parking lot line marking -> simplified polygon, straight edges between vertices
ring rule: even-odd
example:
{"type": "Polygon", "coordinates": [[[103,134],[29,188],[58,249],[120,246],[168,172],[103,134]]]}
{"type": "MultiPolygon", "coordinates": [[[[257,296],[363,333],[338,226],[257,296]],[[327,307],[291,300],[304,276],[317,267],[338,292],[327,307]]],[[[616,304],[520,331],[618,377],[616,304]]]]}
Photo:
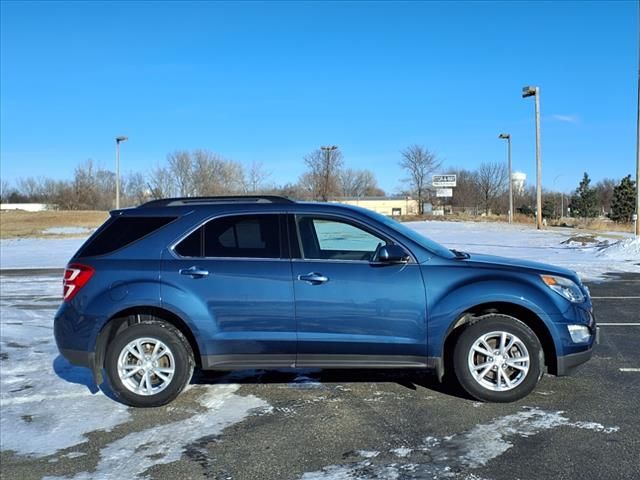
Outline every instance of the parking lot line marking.
{"type": "Polygon", "coordinates": [[[640,299],[640,296],[592,296],[591,299],[640,299]]]}
{"type": "Polygon", "coordinates": [[[622,372],[640,372],[640,368],[620,368],[619,370],[622,372]]]}
{"type": "Polygon", "coordinates": [[[624,322],[614,322],[608,323],[604,322],[598,322],[597,325],[600,326],[604,325],[609,326],[640,326],[640,323],[624,322]]]}

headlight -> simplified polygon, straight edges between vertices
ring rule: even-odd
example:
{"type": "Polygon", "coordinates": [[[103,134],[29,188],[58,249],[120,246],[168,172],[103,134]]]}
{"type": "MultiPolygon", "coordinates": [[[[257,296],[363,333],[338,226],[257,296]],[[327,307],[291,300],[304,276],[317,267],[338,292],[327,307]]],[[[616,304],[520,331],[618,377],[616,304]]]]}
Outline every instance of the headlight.
{"type": "Polygon", "coordinates": [[[585,299],[584,295],[576,283],[569,279],[561,276],[545,275],[541,275],[541,278],[546,285],[553,290],[568,300],[574,303],[582,303],[585,299]]]}

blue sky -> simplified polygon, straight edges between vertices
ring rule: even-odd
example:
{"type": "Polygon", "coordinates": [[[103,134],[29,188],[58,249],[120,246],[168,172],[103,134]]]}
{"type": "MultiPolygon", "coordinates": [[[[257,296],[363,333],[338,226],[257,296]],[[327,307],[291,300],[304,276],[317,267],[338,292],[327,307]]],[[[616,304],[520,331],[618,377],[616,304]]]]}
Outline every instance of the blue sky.
{"type": "Polygon", "coordinates": [[[532,3],[524,2],[290,2],[276,3],[102,2],[1,2],[0,119],[2,177],[11,181],[29,175],[69,178],[78,163],[90,157],[106,168],[114,168],[114,136],[127,135],[131,138],[122,148],[123,171],[151,169],[175,149],[205,148],[242,162],[263,161],[277,183],[294,181],[304,168],[302,156],[323,144],[339,144],[349,167],[373,169],[384,189],[393,194],[404,176],[397,166],[399,151],[411,143],[421,144],[436,152],[448,167],[474,168],[483,161],[504,161],[506,145],[496,137],[501,131],[512,133],[514,169],[524,171],[534,182],[535,162],[533,99],[521,99],[521,87],[528,84],[541,87],[543,180],[546,186],[571,191],[586,169],[594,180],[634,174],[638,3],[631,1],[532,3]]]}

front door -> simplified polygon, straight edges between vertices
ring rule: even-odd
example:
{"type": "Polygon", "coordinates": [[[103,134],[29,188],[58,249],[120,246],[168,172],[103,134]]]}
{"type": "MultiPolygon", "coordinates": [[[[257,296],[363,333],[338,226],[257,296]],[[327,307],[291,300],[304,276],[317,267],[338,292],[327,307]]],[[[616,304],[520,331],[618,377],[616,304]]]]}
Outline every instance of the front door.
{"type": "Polygon", "coordinates": [[[420,267],[412,261],[407,264],[381,264],[372,261],[378,246],[395,242],[389,238],[349,219],[334,216],[312,215],[297,215],[290,224],[295,231],[291,238],[299,238],[300,258],[292,261],[298,335],[298,349],[297,366],[423,366],[426,362],[426,299],[420,267]]]}
{"type": "Polygon", "coordinates": [[[266,213],[225,216],[211,220],[190,234],[164,255],[162,265],[162,302],[184,309],[180,314],[189,319],[200,344],[204,344],[203,363],[204,368],[241,368],[245,366],[288,367],[294,365],[296,352],[296,331],[292,279],[288,247],[284,241],[283,215],[266,213]]]}

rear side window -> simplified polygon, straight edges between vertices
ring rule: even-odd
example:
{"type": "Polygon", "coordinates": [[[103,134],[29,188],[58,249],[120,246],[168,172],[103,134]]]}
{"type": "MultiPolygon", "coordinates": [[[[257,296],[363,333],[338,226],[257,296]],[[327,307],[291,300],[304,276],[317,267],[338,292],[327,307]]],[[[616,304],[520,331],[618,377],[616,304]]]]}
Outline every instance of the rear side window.
{"type": "Polygon", "coordinates": [[[94,238],[81,249],[77,256],[83,257],[103,255],[117,250],[134,242],[166,225],[177,217],[141,217],[125,216],[115,218],[94,238]]]}
{"type": "Polygon", "coordinates": [[[260,215],[242,215],[225,217],[213,220],[193,232],[178,244],[175,248],[175,252],[181,256],[190,257],[203,256],[207,257],[254,258],[280,258],[281,254],[280,248],[279,215],[275,214],[264,214],[260,215]]]}

